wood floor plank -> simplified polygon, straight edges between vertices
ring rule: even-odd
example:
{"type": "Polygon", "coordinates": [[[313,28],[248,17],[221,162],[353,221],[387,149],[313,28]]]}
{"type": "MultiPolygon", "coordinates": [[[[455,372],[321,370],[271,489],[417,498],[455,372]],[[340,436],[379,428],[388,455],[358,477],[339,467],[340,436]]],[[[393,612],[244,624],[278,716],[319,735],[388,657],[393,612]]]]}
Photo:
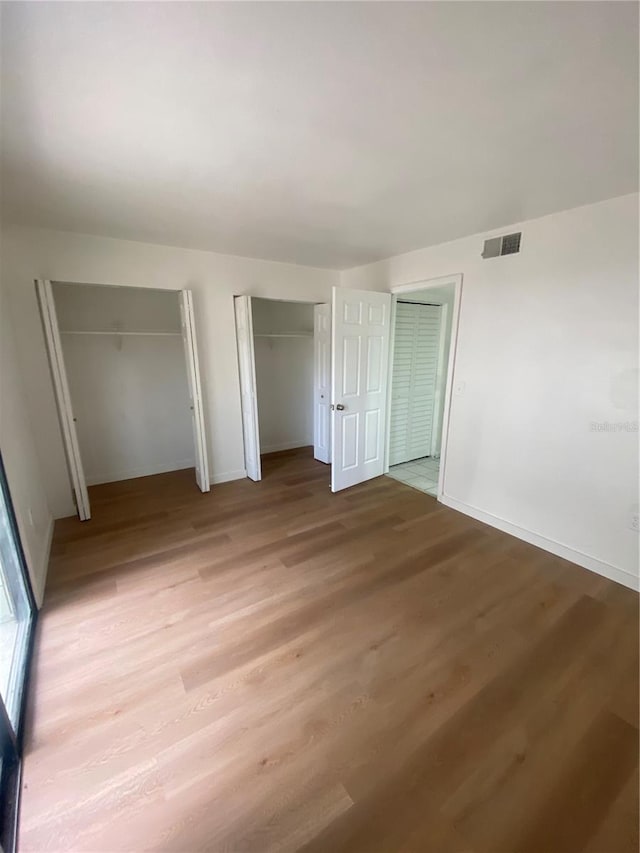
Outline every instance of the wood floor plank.
{"type": "Polygon", "coordinates": [[[524,853],[538,853],[554,845],[567,853],[582,851],[607,814],[618,794],[632,775],[637,764],[638,750],[638,729],[607,711],[598,716],[582,740],[568,764],[563,767],[556,782],[549,791],[543,807],[529,816],[528,821],[524,822],[515,848],[524,853]]]}
{"type": "Polygon", "coordinates": [[[39,624],[28,704],[20,832],[21,851],[244,851],[357,851],[361,853],[630,853],[638,843],[638,595],[439,504],[432,498],[385,476],[334,495],[329,490],[329,470],[304,449],[264,457],[262,482],[235,481],[201,495],[188,470],[90,488],[94,516],[88,524],[67,518],[56,524],[45,603],[39,624]]]}

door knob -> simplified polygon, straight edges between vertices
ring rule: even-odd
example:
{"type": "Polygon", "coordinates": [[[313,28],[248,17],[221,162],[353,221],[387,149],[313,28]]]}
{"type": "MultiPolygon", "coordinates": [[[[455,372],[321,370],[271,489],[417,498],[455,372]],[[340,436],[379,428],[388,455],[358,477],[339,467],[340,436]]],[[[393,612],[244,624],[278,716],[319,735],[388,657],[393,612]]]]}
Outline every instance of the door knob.
{"type": "Polygon", "coordinates": [[[337,404],[336,406],[336,410],[341,411],[342,411],[346,408],[345,407],[343,404],[337,404]]]}

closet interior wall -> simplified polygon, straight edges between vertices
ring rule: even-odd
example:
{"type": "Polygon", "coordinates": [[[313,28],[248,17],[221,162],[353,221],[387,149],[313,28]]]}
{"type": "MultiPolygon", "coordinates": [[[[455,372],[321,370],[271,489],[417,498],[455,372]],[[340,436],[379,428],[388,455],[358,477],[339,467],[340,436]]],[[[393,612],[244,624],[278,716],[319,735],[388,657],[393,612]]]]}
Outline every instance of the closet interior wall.
{"type": "Polygon", "coordinates": [[[314,320],[313,304],[253,298],[252,306],[258,413],[261,454],[314,445],[313,416],[314,358],[313,334],[314,320]]]}
{"type": "Polygon", "coordinates": [[[186,367],[181,329],[179,294],[173,291],[57,283],[52,286],[81,454],[88,485],[97,484],[192,467],[195,463],[186,367]]]}

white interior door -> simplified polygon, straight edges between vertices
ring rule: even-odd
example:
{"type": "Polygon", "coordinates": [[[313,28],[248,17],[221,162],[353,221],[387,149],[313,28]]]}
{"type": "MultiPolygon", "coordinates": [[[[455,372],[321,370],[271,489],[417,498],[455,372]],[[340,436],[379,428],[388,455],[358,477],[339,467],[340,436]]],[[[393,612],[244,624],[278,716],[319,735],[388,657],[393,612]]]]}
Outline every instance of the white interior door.
{"type": "Polygon", "coordinates": [[[50,281],[36,280],[36,286],[45,336],[63,440],[78,516],[82,521],[91,519],[89,499],[80,452],[64,360],[54,300],[50,281]]]}
{"type": "Polygon", "coordinates": [[[331,399],[331,305],[327,303],[314,305],[314,459],[329,464],[331,456],[331,412],[330,407],[331,399]]]}
{"type": "Polygon", "coordinates": [[[182,332],[187,370],[195,451],[196,481],[201,491],[207,493],[210,489],[210,483],[206,442],[205,423],[202,396],[192,293],[188,290],[183,290],[180,294],[182,332]]]}
{"type": "Polygon", "coordinates": [[[389,464],[393,465],[432,455],[433,435],[437,430],[437,405],[438,373],[441,345],[441,306],[398,301],[396,306],[393,354],[391,401],[389,445],[389,464]]]}
{"type": "Polygon", "coordinates": [[[234,298],[235,310],[241,397],[245,460],[245,465],[248,477],[255,481],[261,481],[261,466],[255,364],[255,359],[251,297],[247,296],[239,296],[234,298]]]}
{"type": "Polygon", "coordinates": [[[334,287],[332,318],[332,466],[331,489],[335,492],[380,475],[384,474],[384,464],[391,302],[391,294],[334,287]]]}

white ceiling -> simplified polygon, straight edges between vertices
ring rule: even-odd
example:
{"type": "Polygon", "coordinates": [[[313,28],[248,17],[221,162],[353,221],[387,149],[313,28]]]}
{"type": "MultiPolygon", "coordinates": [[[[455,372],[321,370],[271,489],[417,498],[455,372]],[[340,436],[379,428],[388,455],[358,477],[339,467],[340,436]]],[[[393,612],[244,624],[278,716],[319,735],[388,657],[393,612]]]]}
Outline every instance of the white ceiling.
{"type": "Polygon", "coordinates": [[[343,268],[638,189],[638,4],[630,2],[260,3],[13,3],[2,3],[3,216],[8,221],[334,268],[343,268]]]}

